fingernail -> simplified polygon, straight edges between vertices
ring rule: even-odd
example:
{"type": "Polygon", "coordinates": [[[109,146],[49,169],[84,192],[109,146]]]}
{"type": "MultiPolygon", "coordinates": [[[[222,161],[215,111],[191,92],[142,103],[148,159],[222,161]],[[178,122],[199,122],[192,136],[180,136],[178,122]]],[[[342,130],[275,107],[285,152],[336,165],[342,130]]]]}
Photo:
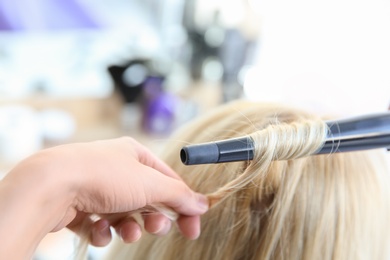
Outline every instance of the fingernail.
{"type": "Polygon", "coordinates": [[[199,207],[203,210],[202,211],[206,212],[208,210],[209,206],[209,202],[206,196],[205,196],[201,194],[199,194],[198,199],[199,197],[198,202],[199,207]]]}
{"type": "Polygon", "coordinates": [[[142,235],[142,231],[139,229],[133,230],[132,233],[127,233],[129,232],[125,231],[123,227],[120,230],[120,236],[123,242],[128,243],[132,243],[136,242],[140,239],[142,235]]]}
{"type": "Polygon", "coordinates": [[[133,242],[137,242],[141,237],[142,235],[142,231],[141,230],[137,230],[135,235],[134,238],[133,242]]]}
{"type": "Polygon", "coordinates": [[[110,224],[108,221],[102,221],[98,224],[100,225],[98,231],[100,234],[105,235],[109,232],[110,224]]]}
{"type": "Polygon", "coordinates": [[[193,234],[195,235],[189,239],[194,240],[195,240],[199,238],[200,234],[200,230],[198,230],[197,233],[193,234]]]}
{"type": "Polygon", "coordinates": [[[158,235],[165,235],[170,231],[171,227],[171,225],[172,225],[170,220],[165,220],[160,226],[157,231],[153,232],[153,234],[158,235]]]}
{"type": "Polygon", "coordinates": [[[109,222],[101,221],[90,231],[92,232],[91,237],[91,243],[96,246],[105,246],[111,239],[111,235],[110,226],[109,222]]]}

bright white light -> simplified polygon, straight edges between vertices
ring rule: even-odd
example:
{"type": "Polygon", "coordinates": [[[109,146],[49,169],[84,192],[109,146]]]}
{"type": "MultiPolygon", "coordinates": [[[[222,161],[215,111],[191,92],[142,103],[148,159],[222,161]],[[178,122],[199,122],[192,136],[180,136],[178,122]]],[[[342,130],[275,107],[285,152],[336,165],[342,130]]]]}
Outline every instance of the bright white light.
{"type": "Polygon", "coordinates": [[[243,5],[243,1],[241,0],[230,0],[228,1],[223,1],[221,7],[221,19],[224,26],[229,27],[236,27],[241,23],[245,16],[245,11],[243,5]]]}
{"type": "Polygon", "coordinates": [[[283,0],[263,0],[259,5],[262,20],[261,49],[256,63],[257,70],[247,77],[244,87],[247,96],[261,100],[275,100],[313,107],[319,110],[324,110],[339,113],[368,113],[369,111],[386,109],[390,102],[390,2],[378,0],[355,1],[345,0],[314,1],[304,0],[287,1],[283,0]]]}
{"type": "Polygon", "coordinates": [[[202,70],[202,74],[203,78],[207,81],[213,81],[215,82],[221,80],[223,73],[223,68],[221,63],[216,59],[209,58],[211,59],[207,59],[203,64],[202,70]]]}
{"type": "Polygon", "coordinates": [[[135,64],[133,65],[128,67],[124,72],[122,76],[122,80],[126,83],[128,87],[134,87],[142,83],[146,79],[148,72],[147,68],[143,65],[139,64],[135,64]]]}
{"type": "Polygon", "coordinates": [[[205,37],[205,41],[209,46],[214,47],[218,47],[222,45],[225,38],[225,36],[224,32],[221,28],[217,27],[211,27],[207,29],[204,36],[205,37]]]}

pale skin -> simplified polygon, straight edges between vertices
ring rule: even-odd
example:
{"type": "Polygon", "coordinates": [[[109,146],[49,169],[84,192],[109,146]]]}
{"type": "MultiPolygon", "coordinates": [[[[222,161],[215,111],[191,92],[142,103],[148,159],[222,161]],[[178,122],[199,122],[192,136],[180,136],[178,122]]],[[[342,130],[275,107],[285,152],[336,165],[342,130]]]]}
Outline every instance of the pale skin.
{"type": "MultiPolygon", "coordinates": [[[[141,236],[142,227],[125,213],[136,210],[154,203],[159,203],[171,208],[179,214],[177,222],[179,229],[184,236],[190,239],[196,239],[200,233],[200,216],[208,210],[207,197],[191,190],[175,172],[134,139],[126,138],[65,145],[41,151],[19,163],[0,183],[0,257],[6,259],[30,259],[39,243],[48,233],[60,230],[66,227],[80,234],[81,223],[87,220],[92,229],[92,233],[87,235],[94,246],[106,246],[111,240],[110,226],[114,227],[117,233],[122,237],[123,241],[129,243],[137,241],[141,236]],[[89,220],[89,213],[99,214],[103,218],[94,222],[89,220]],[[109,222],[105,217],[116,220],[109,222]]],[[[144,228],[147,232],[158,235],[165,235],[171,229],[171,221],[161,213],[144,215],[144,228]]]]}

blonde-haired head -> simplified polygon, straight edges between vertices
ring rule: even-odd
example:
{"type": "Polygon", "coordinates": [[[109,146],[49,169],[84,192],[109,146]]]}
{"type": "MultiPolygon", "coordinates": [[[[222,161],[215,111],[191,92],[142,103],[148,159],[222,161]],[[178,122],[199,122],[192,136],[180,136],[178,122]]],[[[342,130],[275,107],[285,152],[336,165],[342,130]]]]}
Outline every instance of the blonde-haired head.
{"type": "Polygon", "coordinates": [[[246,259],[386,259],[388,245],[390,199],[388,186],[390,175],[386,153],[382,150],[322,155],[310,155],[320,148],[326,137],[326,126],[321,119],[302,111],[275,104],[268,104],[240,101],[223,106],[182,128],[172,140],[162,156],[165,160],[185,181],[194,190],[208,195],[212,207],[202,218],[201,236],[195,241],[186,240],[175,228],[166,237],[157,237],[145,233],[140,241],[132,245],[126,245],[117,240],[108,259],[195,259],[246,259]],[[182,146],[189,143],[199,143],[243,136],[248,135],[254,139],[256,146],[254,161],[192,166],[186,166],[181,163],[179,153],[182,146]]]}

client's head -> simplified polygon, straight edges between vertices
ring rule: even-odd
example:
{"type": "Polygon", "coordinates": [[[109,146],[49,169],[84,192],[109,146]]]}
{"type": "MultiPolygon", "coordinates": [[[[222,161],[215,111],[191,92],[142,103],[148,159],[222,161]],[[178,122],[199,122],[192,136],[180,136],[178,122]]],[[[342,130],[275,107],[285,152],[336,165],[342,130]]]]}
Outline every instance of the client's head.
{"type": "Polygon", "coordinates": [[[390,174],[384,150],[380,150],[322,155],[310,155],[320,148],[326,136],[326,125],[317,117],[301,111],[274,104],[263,104],[240,101],[223,106],[185,126],[172,138],[162,156],[165,160],[185,181],[194,190],[208,195],[211,208],[202,218],[201,236],[193,242],[182,237],[178,230],[174,228],[166,237],[157,237],[145,233],[140,241],[131,246],[117,241],[109,259],[382,259],[386,257],[389,228],[388,222],[390,198],[388,188],[390,174]],[[179,153],[182,146],[187,144],[207,142],[236,137],[249,135],[255,140],[256,148],[254,159],[250,161],[220,164],[186,166],[181,163],[179,153]]]}

